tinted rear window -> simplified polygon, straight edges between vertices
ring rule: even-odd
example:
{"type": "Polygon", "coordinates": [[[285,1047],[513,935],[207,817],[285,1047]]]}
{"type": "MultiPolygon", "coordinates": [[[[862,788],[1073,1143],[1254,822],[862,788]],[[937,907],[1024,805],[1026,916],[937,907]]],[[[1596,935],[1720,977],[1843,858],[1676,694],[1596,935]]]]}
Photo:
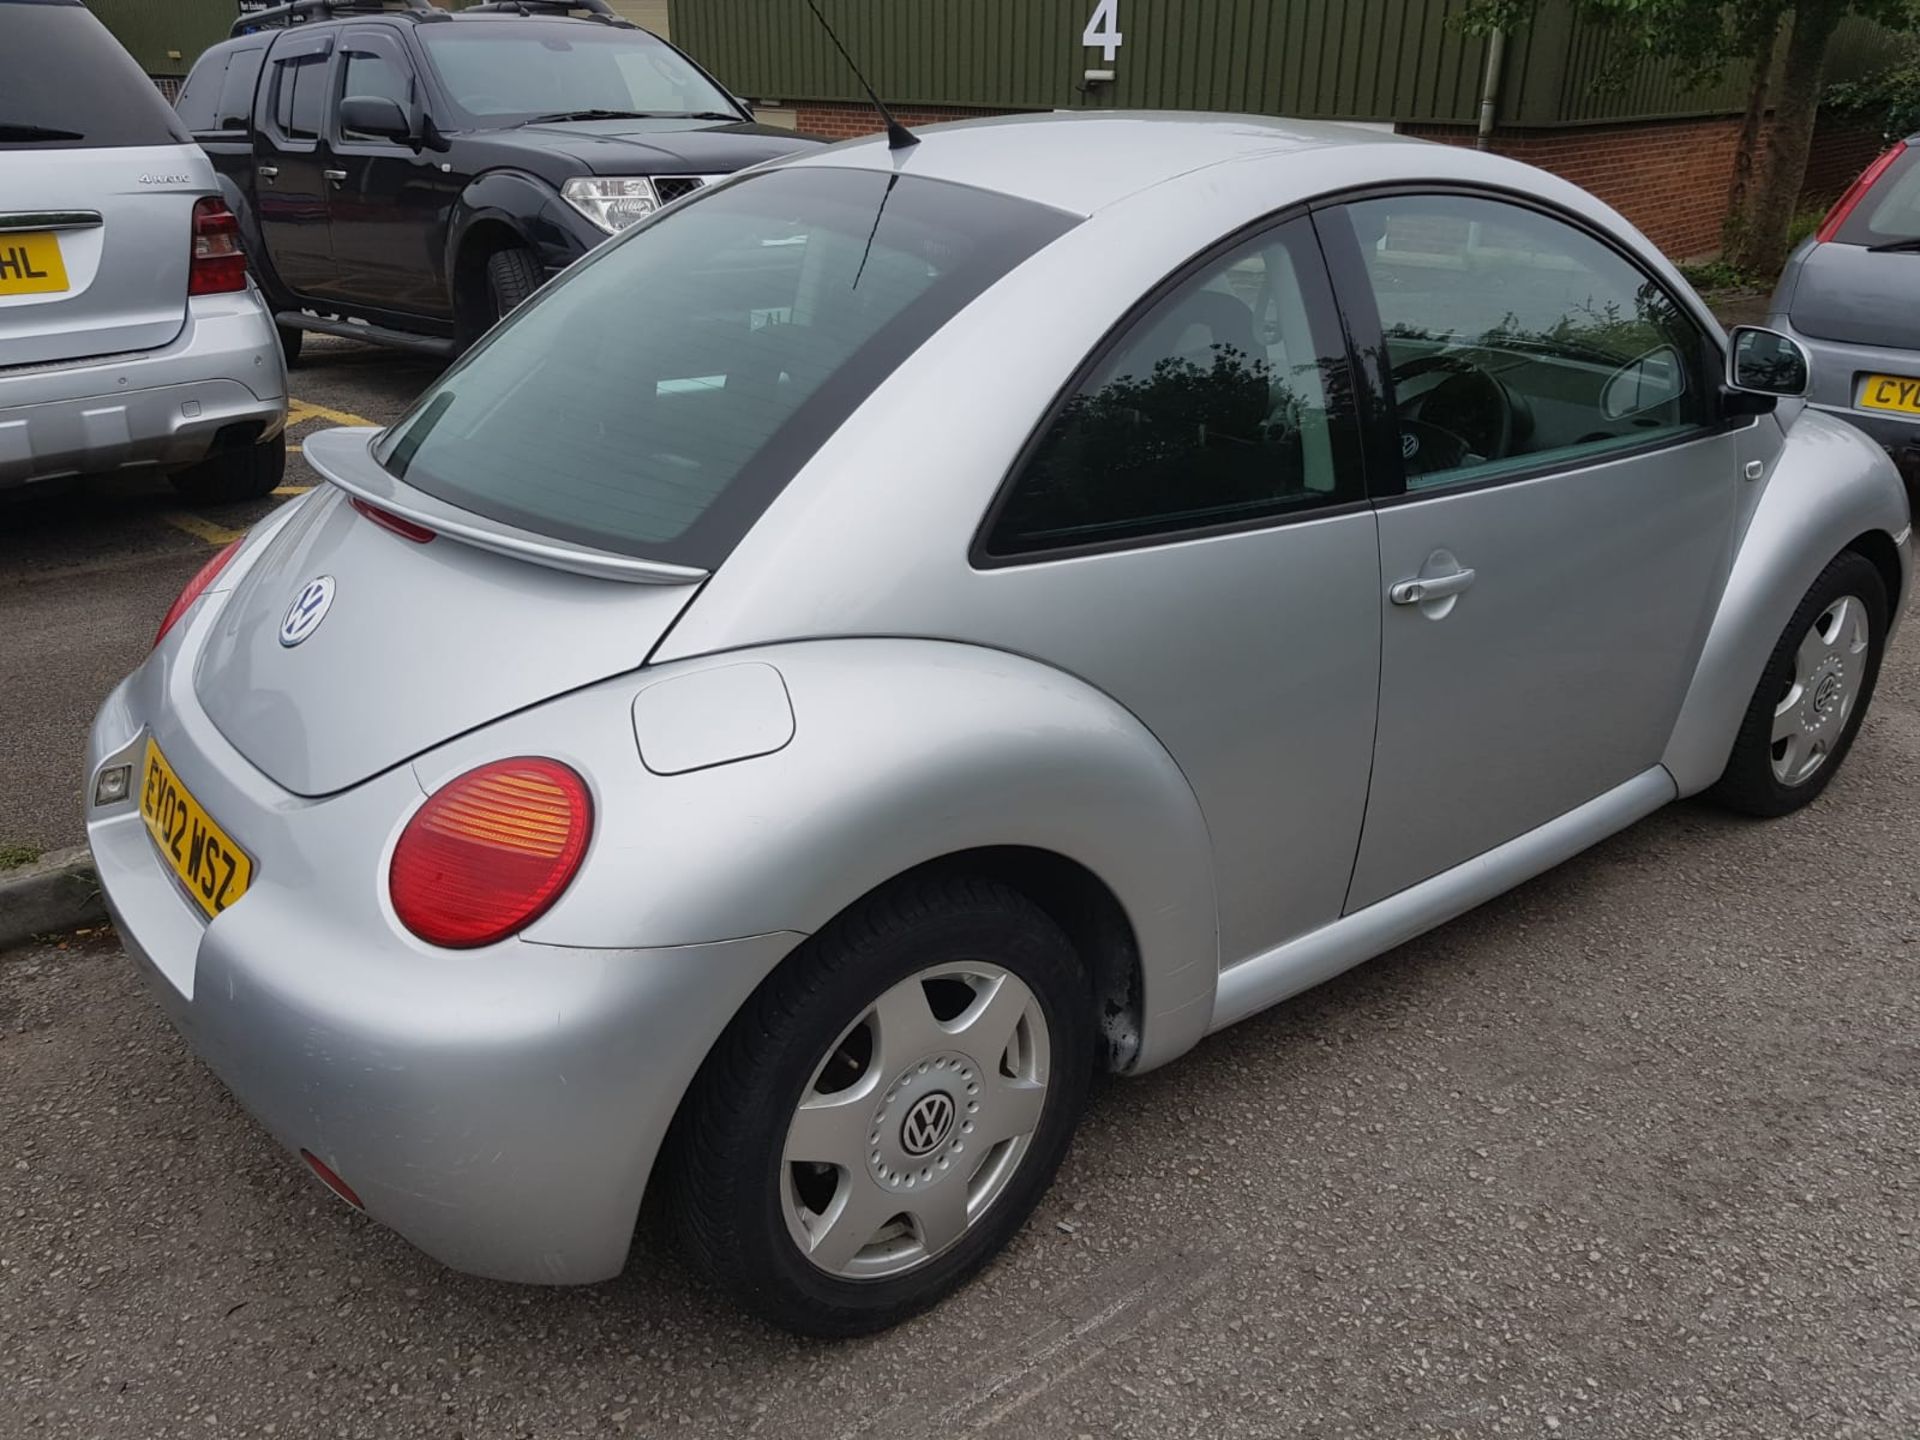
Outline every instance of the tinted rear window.
{"type": "Polygon", "coordinates": [[[383,437],[375,454],[390,471],[432,495],[505,522],[602,548],[682,564],[715,567],[816,449],[899,363],[987,286],[1075,223],[1062,212],[967,187],[877,172],[812,168],[760,174],[688,202],[629,232],[532,302],[435,386],[383,437]]]}
{"type": "Polygon", "coordinates": [[[250,124],[255,88],[265,55],[263,43],[212,50],[195,65],[174,104],[181,121],[193,132],[246,130],[250,124]]]}
{"type": "Polygon", "coordinates": [[[1833,238],[1842,243],[1869,246],[1920,238],[1920,146],[1909,145],[1902,156],[1896,159],[1855,207],[1833,238]]]}
{"type": "Polygon", "coordinates": [[[0,150],[152,146],[187,143],[190,138],[150,79],[92,14],[76,3],[50,3],[46,0],[0,0],[0,150]]]}

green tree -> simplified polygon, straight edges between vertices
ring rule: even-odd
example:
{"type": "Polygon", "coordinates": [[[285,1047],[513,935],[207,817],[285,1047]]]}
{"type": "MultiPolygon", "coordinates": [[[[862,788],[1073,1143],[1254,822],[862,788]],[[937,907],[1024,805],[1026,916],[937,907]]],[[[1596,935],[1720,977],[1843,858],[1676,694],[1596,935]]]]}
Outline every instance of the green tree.
{"type": "MultiPolygon", "coordinates": [[[[1895,29],[1920,29],[1920,0],[1688,0],[1569,0],[1579,13],[1608,27],[1616,44],[1614,60],[1601,81],[1621,79],[1645,58],[1678,61],[1684,81],[1709,84],[1737,66],[1748,67],[1751,78],[1728,195],[1727,258],[1737,267],[1759,275],[1775,274],[1785,261],[1789,229],[1804,180],[1829,48],[1841,20],[1852,13],[1895,29]]],[[[1539,0],[1471,0],[1463,21],[1474,32],[1516,27],[1531,21],[1539,0]]]]}

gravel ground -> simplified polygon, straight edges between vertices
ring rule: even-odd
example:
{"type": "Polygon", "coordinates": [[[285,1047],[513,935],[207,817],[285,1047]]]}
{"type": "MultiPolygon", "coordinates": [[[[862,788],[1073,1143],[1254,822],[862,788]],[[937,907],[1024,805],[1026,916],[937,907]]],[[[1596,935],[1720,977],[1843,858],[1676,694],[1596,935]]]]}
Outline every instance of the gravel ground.
{"type": "Polygon", "coordinates": [[[981,1280],[937,1311],[879,1339],[837,1345],[797,1342],[738,1319],[679,1268],[650,1216],[626,1276],[584,1291],[518,1289],[452,1275],[334,1201],[271,1145],[173,1035],[107,932],[0,958],[0,1434],[8,1436],[948,1436],[1298,1436],[1886,1437],[1920,1435],[1920,904],[1916,904],[1917,629],[1901,637],[1859,747],[1824,801],[1797,817],[1762,825],[1682,804],[1455,924],[1208,1042],[1176,1066],[1098,1094],[1064,1174],[1031,1227],[981,1280]]]}

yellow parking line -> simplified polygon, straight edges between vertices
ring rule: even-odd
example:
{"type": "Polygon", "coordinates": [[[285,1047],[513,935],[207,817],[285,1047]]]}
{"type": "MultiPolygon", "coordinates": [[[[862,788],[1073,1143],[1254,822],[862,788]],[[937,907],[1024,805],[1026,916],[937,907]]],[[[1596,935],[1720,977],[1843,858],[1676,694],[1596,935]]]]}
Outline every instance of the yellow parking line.
{"type": "Polygon", "coordinates": [[[273,496],[298,496],[309,492],[314,487],[302,485],[289,485],[279,487],[270,492],[273,496]]]}
{"type": "Polygon", "coordinates": [[[288,422],[290,426],[312,419],[324,419],[338,425],[353,426],[369,426],[376,423],[356,414],[333,409],[290,396],[288,422]]]}
{"type": "Polygon", "coordinates": [[[182,512],[169,512],[160,517],[168,524],[211,545],[226,545],[240,538],[245,532],[241,530],[228,529],[196,516],[182,512]]]}

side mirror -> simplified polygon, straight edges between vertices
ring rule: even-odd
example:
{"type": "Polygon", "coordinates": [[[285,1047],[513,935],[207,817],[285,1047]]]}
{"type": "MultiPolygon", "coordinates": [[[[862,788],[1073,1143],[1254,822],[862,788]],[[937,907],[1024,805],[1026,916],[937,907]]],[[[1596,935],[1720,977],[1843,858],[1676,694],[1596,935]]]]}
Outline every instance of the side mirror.
{"type": "Polygon", "coordinates": [[[345,97],[340,101],[338,113],[341,131],[353,134],[377,137],[410,144],[414,138],[412,124],[398,102],[389,97],[357,95],[345,97]]]}
{"type": "Polygon", "coordinates": [[[1761,327],[1741,325],[1731,330],[1726,379],[1729,387],[1736,391],[1776,397],[1795,398],[1806,395],[1810,385],[1810,361],[1807,351],[1792,337],[1761,327]]]}

